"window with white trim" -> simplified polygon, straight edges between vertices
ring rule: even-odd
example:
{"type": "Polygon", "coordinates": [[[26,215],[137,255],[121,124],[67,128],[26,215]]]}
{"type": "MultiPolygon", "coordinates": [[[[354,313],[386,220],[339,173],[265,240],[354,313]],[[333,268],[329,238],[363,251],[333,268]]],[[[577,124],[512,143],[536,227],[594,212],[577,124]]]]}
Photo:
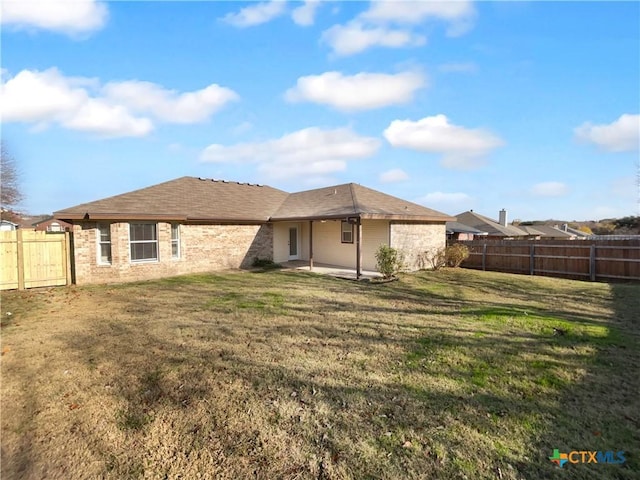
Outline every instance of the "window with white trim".
{"type": "Polygon", "coordinates": [[[181,254],[180,243],[180,224],[171,224],[171,237],[172,259],[179,259],[181,254]]]}
{"type": "Polygon", "coordinates": [[[342,221],[341,224],[341,243],[353,243],[353,224],[346,221],[342,221]]]}
{"type": "Polygon", "coordinates": [[[157,224],[153,223],[130,223],[130,235],[129,239],[130,247],[130,256],[131,262],[146,262],[158,260],[158,245],[157,224]]]}
{"type": "Polygon", "coordinates": [[[97,252],[97,258],[98,264],[103,265],[109,265],[112,263],[111,246],[110,224],[106,223],[107,224],[97,224],[97,241],[98,245],[97,252]]]}

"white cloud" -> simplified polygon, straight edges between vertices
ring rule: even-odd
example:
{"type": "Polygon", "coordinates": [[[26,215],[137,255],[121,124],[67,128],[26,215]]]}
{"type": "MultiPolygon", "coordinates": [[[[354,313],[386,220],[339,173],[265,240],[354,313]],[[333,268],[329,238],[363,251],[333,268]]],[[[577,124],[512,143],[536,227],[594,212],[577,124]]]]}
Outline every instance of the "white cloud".
{"type": "Polygon", "coordinates": [[[473,199],[468,194],[460,192],[448,193],[438,191],[427,194],[417,199],[416,202],[425,205],[444,205],[455,206],[466,203],[471,201],[473,199]]]}
{"type": "Polygon", "coordinates": [[[20,29],[38,29],[49,30],[74,36],[91,32],[102,28],[108,19],[108,10],[106,4],[93,0],[40,0],[36,2],[21,0],[3,0],[0,4],[1,20],[3,25],[10,25],[20,29]]]}
{"type": "Polygon", "coordinates": [[[380,46],[394,48],[410,46],[423,46],[426,42],[426,38],[406,30],[398,29],[392,29],[385,26],[366,26],[358,21],[353,21],[345,25],[335,25],[323,32],[321,39],[330,46],[337,55],[344,56],[352,55],[363,51],[374,46],[380,46]]]}
{"type": "Polygon", "coordinates": [[[335,25],[323,32],[322,40],[330,46],[336,54],[344,56],[358,53],[375,46],[395,48],[414,46],[421,46],[426,44],[426,38],[422,35],[413,32],[413,28],[431,19],[447,22],[447,36],[458,36],[464,34],[472,28],[475,17],[475,10],[471,1],[444,1],[440,2],[426,1],[397,1],[372,1],[369,8],[344,25],[335,25]]]}
{"type": "Polygon", "coordinates": [[[366,73],[361,73],[351,76],[345,76],[341,73],[333,71],[321,74],[301,77],[297,80],[297,85],[286,92],[285,97],[288,101],[296,102],[303,101],[329,105],[340,110],[366,110],[406,103],[412,100],[415,91],[425,86],[426,80],[422,74],[413,72],[404,72],[396,74],[366,73]]]}
{"type": "Polygon", "coordinates": [[[564,196],[569,192],[569,188],[564,183],[555,181],[551,181],[547,182],[543,182],[535,184],[531,189],[532,195],[547,197],[553,197],[564,196]]]}
{"type": "Polygon", "coordinates": [[[588,122],[574,129],[575,137],[582,141],[594,144],[606,151],[614,152],[637,151],[640,146],[640,115],[636,114],[623,114],[615,121],[609,124],[594,125],[588,122]]]}
{"type": "Polygon", "coordinates": [[[212,144],[205,148],[201,155],[201,160],[205,162],[255,164],[260,172],[273,179],[292,178],[299,176],[310,176],[325,175],[345,170],[348,161],[369,157],[377,151],[381,142],[375,138],[359,136],[349,128],[325,130],[315,127],[311,127],[287,134],[279,138],[262,142],[236,144],[227,146],[218,144],[212,144]]]}
{"type": "Polygon", "coordinates": [[[449,168],[462,169],[471,169],[481,166],[483,157],[504,143],[500,138],[488,131],[481,129],[469,129],[449,123],[445,115],[440,114],[432,117],[426,117],[418,121],[404,120],[394,120],[384,132],[385,137],[389,143],[395,147],[407,148],[423,152],[442,154],[442,166],[449,168]]]}
{"type": "Polygon", "coordinates": [[[475,10],[471,1],[376,1],[371,3],[370,9],[361,14],[360,18],[374,23],[419,24],[431,18],[442,20],[449,23],[447,34],[451,36],[458,36],[466,32],[472,27],[475,16],[475,10]]]}
{"type": "Polygon", "coordinates": [[[55,67],[42,72],[23,70],[14,77],[9,79],[0,86],[0,104],[2,121],[34,123],[39,127],[54,123],[70,129],[86,131],[106,136],[141,136],[150,132],[153,128],[151,121],[145,118],[136,118],[123,107],[109,104],[100,99],[91,97],[88,88],[95,84],[94,80],[82,78],[64,77],[55,67]]]}
{"type": "Polygon", "coordinates": [[[305,0],[303,4],[292,11],[292,18],[295,23],[300,26],[308,26],[313,25],[315,19],[315,15],[316,11],[320,4],[320,0],[305,0]]]}
{"type": "Polygon", "coordinates": [[[477,72],[478,68],[476,64],[472,62],[468,62],[458,63],[453,62],[439,65],[438,68],[439,71],[445,73],[473,73],[477,72]]]}
{"type": "Polygon", "coordinates": [[[154,83],[139,81],[125,81],[106,84],[103,90],[106,97],[113,102],[126,105],[133,111],[150,113],[161,120],[173,123],[197,123],[205,120],[229,102],[238,99],[237,94],[231,90],[215,84],[210,85],[203,89],[193,92],[179,93],[173,90],[168,90],[154,83]]]}
{"type": "Polygon", "coordinates": [[[32,123],[41,129],[53,123],[69,129],[89,132],[108,137],[143,136],[153,131],[154,125],[149,116],[161,121],[177,123],[193,123],[205,120],[226,101],[235,98],[235,92],[212,85],[196,92],[178,93],[148,82],[133,81],[108,84],[102,88],[99,80],[80,77],[66,77],[54,67],[44,71],[23,70],[0,84],[0,113],[3,122],[17,122],[32,123]]]}
{"type": "Polygon", "coordinates": [[[250,27],[266,23],[285,13],[286,1],[273,0],[272,1],[259,3],[243,8],[238,13],[229,13],[222,20],[238,28],[250,27]]]}
{"type": "Polygon", "coordinates": [[[53,119],[62,113],[77,110],[88,98],[87,92],[82,88],[74,86],[72,79],[63,77],[57,69],[53,68],[43,72],[24,70],[20,72],[12,78],[3,79],[0,89],[2,116],[3,122],[45,122],[53,119]]]}
{"type": "Polygon", "coordinates": [[[379,181],[385,183],[391,183],[404,181],[409,179],[408,174],[401,169],[391,169],[380,174],[379,181]]]}
{"type": "Polygon", "coordinates": [[[153,130],[153,123],[147,118],[137,118],[131,115],[124,106],[116,105],[111,105],[99,99],[89,99],[79,107],[80,108],[67,118],[61,122],[64,127],[71,129],[93,133],[107,137],[134,137],[143,136],[149,133],[153,130]]]}

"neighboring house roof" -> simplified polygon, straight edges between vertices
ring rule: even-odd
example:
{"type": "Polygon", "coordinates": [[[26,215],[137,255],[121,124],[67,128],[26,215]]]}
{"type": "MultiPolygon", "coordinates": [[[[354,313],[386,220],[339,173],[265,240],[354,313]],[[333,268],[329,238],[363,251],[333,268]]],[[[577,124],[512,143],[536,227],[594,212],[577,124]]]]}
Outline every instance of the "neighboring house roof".
{"type": "Polygon", "coordinates": [[[429,221],[449,221],[452,217],[420,205],[353,183],[349,183],[290,194],[281,206],[272,216],[272,220],[319,219],[326,218],[342,218],[350,216],[358,216],[364,219],[387,219],[429,221]]]}
{"type": "Polygon", "coordinates": [[[3,219],[1,220],[0,221],[0,225],[6,225],[16,228],[20,225],[19,224],[12,222],[8,220],[3,219]]]}
{"type": "Polygon", "coordinates": [[[339,218],[355,216],[365,219],[389,219],[444,222],[453,218],[440,212],[352,183],[289,194],[273,187],[190,177],[183,177],[174,180],[138,190],[54,212],[56,218],[68,220],[171,220],[180,221],[263,222],[271,220],[289,220],[339,218]]]}
{"type": "Polygon", "coordinates": [[[49,215],[44,217],[43,217],[34,222],[30,223],[32,227],[37,227],[43,224],[56,222],[62,225],[62,226],[69,225],[68,223],[58,219],[53,216],[49,215]]]}
{"type": "Polygon", "coordinates": [[[587,233],[583,231],[566,226],[566,227],[562,226],[561,230],[573,235],[574,237],[582,239],[591,238],[592,234],[587,233]]]}
{"type": "Polygon", "coordinates": [[[30,226],[35,226],[40,223],[51,219],[54,218],[53,216],[44,214],[44,215],[27,216],[23,217],[23,221],[30,226]]]}
{"type": "Polygon", "coordinates": [[[561,230],[551,225],[544,225],[524,226],[520,225],[517,227],[524,230],[528,233],[532,235],[539,235],[543,238],[570,239],[574,237],[575,235],[561,230]]]}
{"type": "Polygon", "coordinates": [[[537,224],[535,227],[531,226],[528,226],[518,225],[517,228],[525,232],[527,235],[531,236],[535,236],[542,237],[546,235],[540,230],[539,230],[537,224]]]}
{"type": "Polygon", "coordinates": [[[485,232],[490,236],[514,237],[518,237],[534,235],[538,235],[540,233],[529,233],[517,227],[510,225],[504,226],[489,218],[472,211],[468,211],[456,215],[458,222],[481,230],[485,232]]]}
{"type": "MultiPolygon", "coordinates": [[[[56,218],[50,215],[45,215],[47,216],[42,216],[36,217],[35,221],[31,221],[31,225],[32,227],[36,227],[41,224],[55,219],[56,218]]],[[[30,220],[34,220],[33,218],[30,220]]]]}
{"type": "Polygon", "coordinates": [[[0,220],[9,223],[4,223],[5,226],[10,224],[15,226],[15,228],[29,228],[29,223],[24,221],[24,215],[21,213],[5,209],[2,209],[1,214],[0,220]]]}
{"type": "Polygon", "coordinates": [[[182,177],[177,179],[127,193],[80,205],[55,212],[54,217],[69,220],[90,219],[94,220],[107,219],[156,220],[262,222],[267,221],[273,212],[280,206],[287,196],[286,192],[267,186],[198,178],[194,177],[182,177]]]}
{"type": "Polygon", "coordinates": [[[456,221],[447,221],[446,224],[446,234],[463,233],[468,233],[476,235],[487,235],[487,233],[475,228],[461,223],[456,221]]]}

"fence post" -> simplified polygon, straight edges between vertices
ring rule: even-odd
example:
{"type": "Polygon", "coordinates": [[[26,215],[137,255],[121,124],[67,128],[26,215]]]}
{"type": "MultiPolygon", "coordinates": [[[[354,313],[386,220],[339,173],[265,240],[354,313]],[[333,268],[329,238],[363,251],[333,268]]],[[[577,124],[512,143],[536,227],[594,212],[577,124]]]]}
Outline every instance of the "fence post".
{"type": "Polygon", "coordinates": [[[530,248],[530,266],[529,271],[530,269],[530,275],[534,275],[535,255],[535,245],[531,243],[530,248]]]}
{"type": "Polygon", "coordinates": [[[65,266],[64,266],[66,274],[66,284],[68,285],[72,283],[71,254],[71,249],[70,234],[67,230],[64,235],[64,248],[63,248],[65,259],[65,266]]]}
{"type": "Polygon", "coordinates": [[[486,257],[487,243],[483,244],[482,257],[482,270],[485,271],[486,269],[486,257]]]}
{"type": "Polygon", "coordinates": [[[596,245],[594,244],[590,246],[590,257],[589,268],[590,280],[595,282],[596,278],[596,245]]]}
{"type": "Polygon", "coordinates": [[[16,247],[17,255],[17,265],[18,289],[21,290],[25,288],[24,273],[24,262],[23,239],[22,230],[18,228],[16,231],[16,235],[17,249],[16,247]]]}

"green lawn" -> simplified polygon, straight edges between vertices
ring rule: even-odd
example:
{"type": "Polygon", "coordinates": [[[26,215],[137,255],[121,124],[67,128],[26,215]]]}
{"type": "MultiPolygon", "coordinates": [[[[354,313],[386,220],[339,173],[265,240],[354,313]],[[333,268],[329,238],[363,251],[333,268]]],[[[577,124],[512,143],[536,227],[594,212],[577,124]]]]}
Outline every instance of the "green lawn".
{"type": "Polygon", "coordinates": [[[640,285],[592,283],[456,269],[402,276],[396,283],[372,284],[288,271],[251,272],[189,276],[129,284],[2,292],[2,478],[190,478],[331,479],[338,478],[531,479],[640,479],[640,285]],[[554,451],[625,451],[625,464],[565,464],[561,469],[548,460],[554,451]]]}

